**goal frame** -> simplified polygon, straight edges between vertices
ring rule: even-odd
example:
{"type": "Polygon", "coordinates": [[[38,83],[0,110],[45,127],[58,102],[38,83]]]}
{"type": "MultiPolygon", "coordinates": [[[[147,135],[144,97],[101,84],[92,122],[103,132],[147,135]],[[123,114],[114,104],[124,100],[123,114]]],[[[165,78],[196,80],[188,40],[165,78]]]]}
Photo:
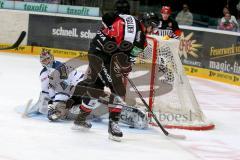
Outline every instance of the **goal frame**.
{"type": "MultiPolygon", "coordinates": [[[[153,37],[149,36],[147,36],[147,41],[152,41],[153,46],[152,47],[152,67],[151,72],[150,83],[149,102],[149,106],[152,111],[154,107],[154,90],[155,78],[156,72],[157,58],[158,54],[157,51],[158,47],[158,43],[159,43],[157,39],[153,37]]],[[[178,125],[173,125],[169,124],[163,126],[166,128],[173,129],[177,129],[194,130],[210,130],[214,128],[216,126],[212,123],[206,123],[206,125],[197,126],[193,126],[191,125],[187,126],[183,125],[184,126],[178,125]]],[[[157,126],[157,124],[153,122],[150,114],[150,124],[154,126],[157,126]]],[[[183,67],[179,70],[182,72],[184,72],[184,68],[183,67]]],[[[178,57],[180,61],[180,59],[178,56],[177,59],[178,57]]]]}

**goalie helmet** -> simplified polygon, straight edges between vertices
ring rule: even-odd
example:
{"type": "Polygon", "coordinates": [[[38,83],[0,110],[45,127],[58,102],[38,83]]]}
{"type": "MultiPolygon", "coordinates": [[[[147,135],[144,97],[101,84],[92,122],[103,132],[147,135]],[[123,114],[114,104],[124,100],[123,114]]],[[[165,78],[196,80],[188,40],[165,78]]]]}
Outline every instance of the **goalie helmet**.
{"type": "Polygon", "coordinates": [[[43,67],[48,67],[49,69],[52,65],[54,60],[54,56],[51,54],[49,49],[45,49],[43,48],[41,53],[40,54],[40,63],[41,63],[43,67]]]}
{"type": "Polygon", "coordinates": [[[130,5],[128,1],[126,0],[117,0],[114,6],[114,11],[115,9],[116,14],[130,14],[130,5]]]}

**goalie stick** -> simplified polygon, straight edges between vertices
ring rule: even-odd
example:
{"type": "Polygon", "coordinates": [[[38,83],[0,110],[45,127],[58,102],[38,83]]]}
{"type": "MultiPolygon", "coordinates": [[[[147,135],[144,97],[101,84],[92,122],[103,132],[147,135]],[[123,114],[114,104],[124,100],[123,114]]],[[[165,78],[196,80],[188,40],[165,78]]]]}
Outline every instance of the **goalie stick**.
{"type": "MultiPolygon", "coordinates": [[[[136,93],[137,93],[139,97],[147,109],[151,114],[155,121],[162,131],[166,136],[171,137],[177,139],[186,139],[186,136],[182,135],[177,135],[170,133],[163,127],[159,121],[156,116],[150,108],[148,104],[146,102],[141,94],[138,90],[136,86],[135,85],[132,80],[131,80],[126,76],[125,76],[122,74],[128,81],[134,89],[136,93]]],[[[120,69],[120,67],[118,63],[116,61],[115,65],[119,68],[117,69],[120,69]]]]}
{"type": "Polygon", "coordinates": [[[24,39],[26,35],[26,32],[24,31],[22,31],[18,39],[17,40],[12,46],[4,48],[0,48],[0,50],[5,50],[14,49],[18,47],[19,47],[19,46],[24,39]]]}

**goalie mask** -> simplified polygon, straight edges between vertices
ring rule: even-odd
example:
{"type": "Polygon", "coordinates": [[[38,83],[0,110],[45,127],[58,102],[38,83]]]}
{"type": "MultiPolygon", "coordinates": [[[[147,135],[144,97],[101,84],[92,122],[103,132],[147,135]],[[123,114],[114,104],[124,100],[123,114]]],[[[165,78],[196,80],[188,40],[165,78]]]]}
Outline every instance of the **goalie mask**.
{"type": "Polygon", "coordinates": [[[41,63],[43,67],[48,67],[49,69],[52,65],[54,60],[54,56],[50,53],[50,50],[46,49],[42,49],[42,52],[40,54],[40,63],[41,63]]]}

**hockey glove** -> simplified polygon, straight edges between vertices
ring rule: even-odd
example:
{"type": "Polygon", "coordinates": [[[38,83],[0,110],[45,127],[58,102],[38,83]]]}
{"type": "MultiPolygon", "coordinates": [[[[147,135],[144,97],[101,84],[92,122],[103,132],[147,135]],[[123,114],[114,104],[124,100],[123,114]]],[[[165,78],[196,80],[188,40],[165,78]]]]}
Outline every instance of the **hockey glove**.
{"type": "Polygon", "coordinates": [[[117,54],[113,56],[113,60],[114,68],[115,66],[117,71],[115,72],[120,72],[123,76],[127,76],[129,73],[130,72],[132,71],[132,66],[130,62],[129,64],[128,57],[128,56],[123,53],[121,54],[122,53],[118,54],[117,54]]]}
{"type": "Polygon", "coordinates": [[[53,104],[51,105],[49,105],[48,111],[49,111],[48,115],[48,119],[52,121],[55,121],[59,119],[65,119],[68,112],[68,109],[66,107],[66,102],[53,102],[53,104]]]}
{"type": "Polygon", "coordinates": [[[132,57],[136,57],[141,53],[143,52],[143,49],[139,48],[135,46],[134,46],[130,54],[132,57]]]}

